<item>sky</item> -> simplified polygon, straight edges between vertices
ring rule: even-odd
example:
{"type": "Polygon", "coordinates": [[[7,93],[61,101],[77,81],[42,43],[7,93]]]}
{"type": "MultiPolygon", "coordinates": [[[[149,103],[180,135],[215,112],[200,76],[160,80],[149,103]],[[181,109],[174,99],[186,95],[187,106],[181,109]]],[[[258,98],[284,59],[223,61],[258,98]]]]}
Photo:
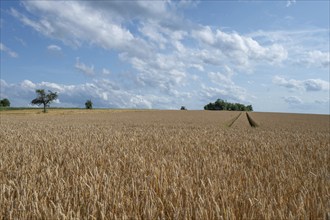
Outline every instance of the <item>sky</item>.
{"type": "Polygon", "coordinates": [[[27,1],[1,1],[1,18],[0,22],[1,40],[0,44],[1,56],[0,98],[8,98],[13,106],[22,107],[31,106],[30,101],[36,97],[35,89],[50,90],[59,94],[59,98],[51,106],[64,107],[83,107],[86,100],[91,99],[95,108],[179,109],[182,105],[189,109],[202,109],[207,104],[220,98],[231,102],[252,105],[255,111],[264,112],[283,112],[329,114],[329,77],[330,71],[329,40],[329,1],[284,0],[280,1],[193,1],[187,0],[179,1],[27,1]]]}

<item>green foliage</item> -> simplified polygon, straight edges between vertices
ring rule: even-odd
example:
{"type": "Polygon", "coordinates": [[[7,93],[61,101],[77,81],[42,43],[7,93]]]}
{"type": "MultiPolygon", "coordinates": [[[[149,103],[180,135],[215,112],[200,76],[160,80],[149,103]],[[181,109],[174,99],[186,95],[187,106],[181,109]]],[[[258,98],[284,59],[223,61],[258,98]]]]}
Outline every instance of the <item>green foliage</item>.
{"type": "Polygon", "coordinates": [[[44,108],[43,112],[46,113],[46,107],[49,107],[50,103],[51,103],[58,98],[58,94],[55,92],[50,91],[49,89],[47,94],[44,89],[36,89],[37,97],[31,101],[31,104],[34,105],[43,105],[44,107],[44,108]]]}
{"type": "Polygon", "coordinates": [[[10,102],[7,98],[3,98],[5,99],[0,100],[0,107],[10,107],[10,102]]]}
{"type": "Polygon", "coordinates": [[[85,104],[86,109],[92,109],[93,108],[93,104],[91,100],[87,100],[85,104]]]}
{"type": "Polygon", "coordinates": [[[217,99],[216,102],[212,103],[210,103],[204,106],[204,110],[220,110],[237,111],[253,111],[252,105],[248,105],[246,106],[242,104],[238,103],[230,103],[221,99],[217,99]]]}

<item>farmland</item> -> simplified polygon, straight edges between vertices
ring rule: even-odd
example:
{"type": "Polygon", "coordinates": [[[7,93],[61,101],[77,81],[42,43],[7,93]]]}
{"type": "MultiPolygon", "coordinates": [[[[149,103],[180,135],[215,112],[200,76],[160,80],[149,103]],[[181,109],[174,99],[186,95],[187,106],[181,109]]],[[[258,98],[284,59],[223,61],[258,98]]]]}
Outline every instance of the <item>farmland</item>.
{"type": "Polygon", "coordinates": [[[51,110],[46,114],[41,114],[39,109],[0,112],[0,219],[31,219],[35,218],[62,219],[248,219],[324,219],[330,211],[330,154],[330,115],[314,115],[267,113],[248,113],[258,127],[251,127],[245,112],[126,110],[51,110]]]}

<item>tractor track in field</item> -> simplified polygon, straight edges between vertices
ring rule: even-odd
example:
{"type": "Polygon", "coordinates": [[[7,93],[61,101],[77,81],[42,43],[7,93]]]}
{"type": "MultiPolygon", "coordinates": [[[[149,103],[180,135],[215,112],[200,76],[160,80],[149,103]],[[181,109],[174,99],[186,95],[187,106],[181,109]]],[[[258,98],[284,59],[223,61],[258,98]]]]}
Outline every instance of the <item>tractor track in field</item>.
{"type": "Polygon", "coordinates": [[[254,128],[259,126],[247,112],[245,112],[245,114],[242,112],[240,112],[240,113],[231,119],[227,124],[228,128],[229,127],[237,126],[240,127],[240,124],[237,124],[243,122],[244,126],[249,126],[254,128]],[[240,118],[243,117],[245,118],[240,118]]]}
{"type": "Polygon", "coordinates": [[[239,113],[239,114],[231,119],[228,123],[228,127],[232,127],[232,126],[237,120],[241,115],[243,113],[239,113]]]}
{"type": "Polygon", "coordinates": [[[252,120],[254,119],[246,112],[246,116],[251,127],[258,127],[259,125],[254,121],[256,120],[252,120]]]}

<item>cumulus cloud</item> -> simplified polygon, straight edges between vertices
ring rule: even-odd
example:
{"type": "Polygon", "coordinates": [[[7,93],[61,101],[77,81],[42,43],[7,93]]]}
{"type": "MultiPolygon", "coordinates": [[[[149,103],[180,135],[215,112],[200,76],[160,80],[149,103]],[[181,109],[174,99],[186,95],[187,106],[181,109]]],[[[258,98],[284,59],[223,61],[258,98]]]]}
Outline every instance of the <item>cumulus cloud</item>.
{"type": "Polygon", "coordinates": [[[61,47],[57,45],[52,44],[48,46],[47,45],[47,50],[49,53],[50,54],[57,56],[61,56],[63,55],[62,50],[62,48],[61,47]]]}
{"type": "Polygon", "coordinates": [[[127,1],[123,2],[119,1],[99,1],[95,2],[87,2],[85,3],[88,7],[92,7],[96,9],[101,12],[110,12],[115,20],[121,22],[124,20],[140,19],[145,17],[153,19],[159,19],[161,20],[165,18],[169,18],[168,9],[170,2],[162,1],[127,1]]]}
{"type": "Polygon", "coordinates": [[[60,52],[62,49],[62,48],[56,45],[50,45],[46,48],[50,51],[56,52],[60,52]]]}
{"type": "Polygon", "coordinates": [[[128,57],[122,56],[121,59],[124,60],[128,60],[132,65],[138,72],[137,77],[137,81],[143,86],[147,86],[160,89],[162,91],[168,93],[172,91],[176,86],[184,84],[187,74],[186,73],[186,66],[181,59],[177,59],[177,57],[172,55],[166,55],[157,53],[152,60],[136,57],[128,57]]]}
{"type": "Polygon", "coordinates": [[[223,99],[235,102],[248,103],[250,103],[252,99],[256,98],[252,96],[248,94],[247,94],[246,90],[245,90],[240,87],[235,86],[230,88],[232,89],[228,89],[216,87],[202,85],[200,91],[198,91],[199,99],[203,100],[204,105],[209,102],[217,100],[220,96],[223,99]]]}
{"type": "Polygon", "coordinates": [[[203,42],[207,44],[212,45],[216,42],[213,32],[209,26],[204,26],[206,27],[202,27],[198,30],[194,30],[192,33],[195,38],[199,39],[203,42]]]}
{"type": "Polygon", "coordinates": [[[243,36],[237,33],[227,33],[222,31],[218,29],[214,31],[208,26],[204,26],[197,30],[192,31],[193,37],[206,45],[210,46],[211,48],[216,49],[224,56],[237,63],[241,65],[246,66],[252,61],[266,61],[272,64],[277,64],[282,62],[287,58],[288,54],[284,47],[278,44],[274,44],[266,46],[263,46],[255,40],[250,37],[243,36]]]}
{"type": "Polygon", "coordinates": [[[286,5],[286,7],[289,7],[295,4],[296,2],[296,0],[287,0],[286,5]]]}
{"type": "Polygon", "coordinates": [[[282,97],[282,98],[287,104],[292,105],[298,105],[303,103],[303,102],[299,97],[293,96],[290,96],[286,97],[282,97]]]}
{"type": "Polygon", "coordinates": [[[152,102],[156,100],[157,97],[146,95],[137,95],[132,92],[120,90],[114,83],[104,79],[102,80],[95,80],[91,83],[80,84],[76,85],[68,85],[45,82],[36,83],[29,80],[25,80],[20,83],[14,84],[10,84],[3,80],[0,81],[1,85],[1,96],[10,98],[14,106],[28,106],[30,101],[35,97],[35,89],[41,88],[59,93],[59,104],[62,106],[69,106],[82,107],[87,98],[91,98],[93,101],[96,107],[128,108],[152,108],[152,102]]]}
{"type": "Polygon", "coordinates": [[[290,89],[295,90],[315,91],[328,91],[329,89],[329,82],[319,79],[312,79],[300,80],[290,79],[288,80],[284,78],[279,76],[275,76],[273,79],[273,83],[280,86],[290,89]]]}
{"type": "Polygon", "coordinates": [[[325,99],[318,99],[314,101],[314,103],[322,105],[327,104],[328,108],[329,106],[330,99],[328,98],[325,99]]]}
{"type": "Polygon", "coordinates": [[[309,66],[314,66],[318,67],[329,68],[330,66],[330,55],[329,51],[327,52],[323,52],[319,50],[312,50],[314,51],[310,51],[303,54],[303,57],[298,60],[298,64],[301,65],[301,64],[309,66]]]}
{"type": "Polygon", "coordinates": [[[116,49],[128,47],[133,45],[134,38],[130,31],[121,26],[121,25],[114,22],[104,14],[100,13],[93,7],[87,7],[81,2],[74,2],[70,1],[66,2],[46,1],[30,1],[22,3],[30,12],[39,14],[39,19],[32,19],[14,9],[11,10],[12,15],[19,19],[24,24],[31,27],[42,34],[53,38],[61,40],[65,43],[76,46],[80,46],[82,42],[88,42],[109,49],[116,49]]]}
{"type": "Polygon", "coordinates": [[[110,70],[109,70],[105,68],[102,69],[102,74],[106,75],[110,75],[111,74],[110,70]]]}
{"type": "Polygon", "coordinates": [[[213,83],[226,87],[227,86],[234,85],[234,82],[232,80],[233,73],[231,69],[228,67],[226,67],[226,71],[224,73],[216,72],[212,72],[208,73],[208,76],[213,83]]]}
{"type": "Polygon", "coordinates": [[[306,91],[316,91],[325,90],[325,91],[329,90],[329,82],[319,79],[309,79],[302,81],[302,82],[306,91]]]}
{"type": "Polygon", "coordinates": [[[209,72],[208,75],[209,79],[216,85],[217,85],[217,88],[210,87],[208,88],[204,86],[203,89],[204,94],[209,97],[214,97],[215,99],[214,95],[218,95],[218,97],[222,97],[229,100],[234,101],[245,102],[249,102],[254,98],[252,95],[248,94],[247,90],[235,84],[235,83],[232,78],[234,76],[234,72],[227,66],[225,66],[222,73],[218,72],[209,72]]]}
{"type": "Polygon", "coordinates": [[[280,45],[286,49],[288,53],[288,56],[285,63],[290,65],[295,64],[305,67],[330,68],[329,47],[329,29],[315,28],[306,28],[308,29],[287,30],[269,31],[265,31],[261,30],[254,32],[248,34],[247,36],[251,37],[259,42],[263,44],[271,42],[280,45]]]}
{"type": "Polygon", "coordinates": [[[17,58],[18,56],[18,54],[14,51],[7,47],[2,43],[0,43],[0,51],[2,51],[6,53],[11,57],[13,58],[17,58]]]}
{"type": "Polygon", "coordinates": [[[307,98],[303,97],[293,96],[285,96],[280,98],[287,104],[289,110],[290,109],[294,109],[295,112],[304,113],[314,113],[329,114],[329,98],[325,99],[316,99],[312,97],[307,98]]]}
{"type": "Polygon", "coordinates": [[[76,60],[75,68],[82,72],[83,73],[88,76],[91,76],[95,74],[94,70],[94,66],[93,65],[89,66],[88,66],[80,61],[79,57],[77,57],[76,60]]]}
{"type": "Polygon", "coordinates": [[[275,76],[274,78],[273,76],[273,83],[280,86],[290,89],[300,89],[301,87],[301,82],[297,80],[292,79],[288,80],[284,78],[279,76],[275,76]]]}
{"type": "Polygon", "coordinates": [[[160,22],[153,20],[154,21],[147,20],[149,21],[144,21],[141,23],[141,27],[139,28],[139,32],[151,42],[154,46],[156,48],[158,47],[159,49],[164,50],[168,48],[173,49],[177,51],[182,52],[186,49],[185,48],[181,41],[182,40],[188,35],[188,32],[182,29],[177,29],[171,26],[169,27],[161,22],[160,22]]]}

